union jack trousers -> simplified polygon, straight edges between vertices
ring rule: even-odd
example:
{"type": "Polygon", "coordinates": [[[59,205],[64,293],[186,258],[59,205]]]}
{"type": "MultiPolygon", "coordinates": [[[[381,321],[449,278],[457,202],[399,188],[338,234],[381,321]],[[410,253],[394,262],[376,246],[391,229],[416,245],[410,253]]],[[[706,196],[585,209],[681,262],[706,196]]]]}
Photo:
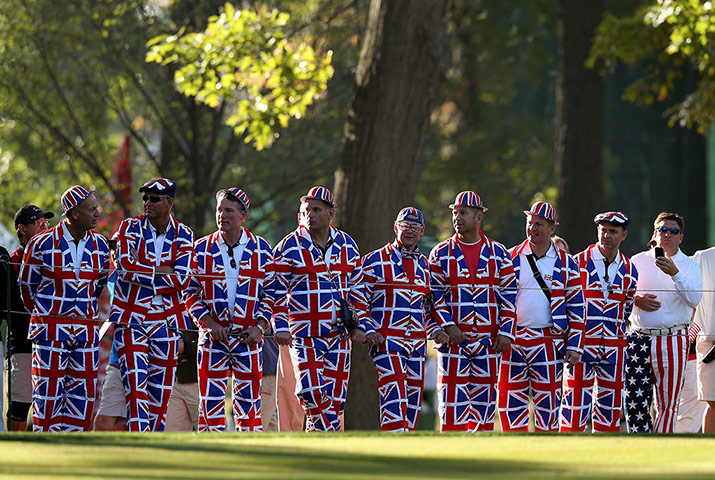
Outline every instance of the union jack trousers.
{"type": "Polygon", "coordinates": [[[229,309],[225,264],[219,244],[221,240],[219,231],[197,240],[194,250],[191,281],[184,295],[187,309],[200,328],[199,341],[199,368],[200,402],[199,431],[225,431],[225,398],[228,374],[233,374],[233,408],[236,430],[241,431],[261,431],[260,400],[260,386],[262,375],[262,343],[250,346],[239,341],[238,332],[255,325],[261,318],[268,324],[271,318],[274,304],[274,267],[272,251],[267,241],[243,228],[246,240],[239,266],[233,310],[229,309]],[[202,321],[207,314],[229,332],[229,342],[214,342],[202,321]]]}
{"type": "Polygon", "coordinates": [[[584,431],[591,420],[593,432],[619,431],[623,395],[626,339],[626,318],[630,315],[636,290],[637,270],[627,257],[619,252],[618,270],[610,286],[598,275],[593,255],[598,246],[592,245],[575,257],[580,269],[586,307],[584,352],[581,361],[573,368],[566,368],[564,375],[564,388],[560,421],[560,432],[584,431]]]}
{"type": "Polygon", "coordinates": [[[516,296],[516,277],[510,256],[503,245],[490,239],[480,232],[482,246],[476,277],[476,284],[471,283],[469,270],[456,235],[435,246],[429,258],[432,295],[434,306],[431,319],[441,328],[456,324],[469,339],[462,345],[443,345],[438,347],[439,374],[438,379],[440,426],[441,431],[454,430],[470,431],[493,430],[496,394],[496,386],[499,357],[492,348],[496,335],[502,335],[513,340],[515,336],[516,320],[515,302],[516,296]]]}
{"type": "Polygon", "coordinates": [[[232,375],[233,416],[237,431],[248,432],[262,432],[260,397],[263,364],[262,357],[263,340],[255,345],[249,345],[241,342],[239,336],[231,335],[228,343],[222,342],[205,341],[199,345],[198,357],[199,373],[199,416],[198,427],[200,432],[216,432],[225,431],[226,427],[225,405],[228,375],[232,375]]]}
{"type": "Polygon", "coordinates": [[[375,364],[380,402],[380,420],[382,431],[410,431],[415,429],[421,408],[423,392],[425,351],[426,346],[425,311],[428,307],[430,297],[428,264],[425,256],[417,252],[414,259],[414,281],[411,281],[403,266],[402,255],[397,243],[391,243],[363,257],[363,278],[369,313],[368,323],[385,337],[385,343],[370,347],[369,352],[375,364]]]}
{"type": "Polygon", "coordinates": [[[679,400],[684,381],[688,346],[688,329],[684,327],[678,331],[663,335],[648,335],[636,330],[629,333],[627,339],[625,378],[625,409],[627,426],[630,433],[643,432],[674,433],[678,414],[679,400]],[[653,420],[650,411],[655,389],[656,415],[653,420]],[[668,372],[668,375],[656,374],[656,372],[668,372]]]}
{"type": "Polygon", "coordinates": [[[306,414],[306,431],[341,431],[350,371],[351,345],[348,339],[336,335],[331,337],[294,338],[290,348],[290,353],[296,376],[296,394],[306,414]]]}
{"type": "Polygon", "coordinates": [[[110,316],[110,321],[115,323],[115,335],[128,404],[127,424],[130,431],[162,431],[177,360],[178,332],[189,328],[191,321],[181,297],[182,292],[189,284],[191,259],[193,251],[193,233],[190,228],[170,217],[160,252],[155,240],[154,230],[146,215],[124,219],[118,228],[117,249],[118,274],[110,316]],[[173,267],[174,273],[167,275],[156,275],[156,265],[173,267]],[[155,297],[161,298],[161,303],[155,303],[155,297]]]}
{"type": "Polygon", "coordinates": [[[344,336],[347,332],[339,316],[341,298],[349,301],[354,309],[354,314],[366,334],[375,330],[367,321],[366,302],[359,252],[353,239],[344,232],[330,226],[330,242],[325,254],[330,260],[328,265],[319,249],[314,244],[306,228],[302,225],[285,237],[274,249],[276,276],[275,302],[273,319],[275,332],[289,332],[292,337],[291,354],[296,375],[296,393],[306,413],[307,419],[306,430],[340,430],[343,413],[350,367],[350,342],[344,336]]]}
{"type": "Polygon", "coordinates": [[[33,407],[33,431],[80,431],[89,428],[94,405],[98,356],[97,349],[97,331],[98,299],[106,285],[109,265],[109,250],[106,238],[92,230],[86,233],[84,250],[79,252],[79,263],[76,269],[72,264],[72,239],[65,225],[66,220],[55,227],[32,238],[26,248],[19,274],[19,280],[24,306],[31,314],[28,338],[32,341],[33,407]]]}
{"type": "Polygon", "coordinates": [[[149,432],[164,431],[165,417],[174,380],[174,376],[177,363],[178,334],[168,327],[165,312],[161,311],[150,311],[139,327],[115,326],[114,340],[117,346],[119,364],[127,402],[127,429],[133,432],[149,432]]]}
{"type": "MultiPolygon", "coordinates": [[[[559,427],[559,415],[562,396],[563,360],[566,349],[583,354],[584,318],[584,304],[579,267],[572,257],[555,247],[556,257],[550,287],[551,297],[551,317],[553,328],[532,328],[518,327],[516,338],[509,351],[504,354],[499,375],[499,391],[497,404],[502,431],[527,431],[530,404],[529,399],[533,395],[535,423],[535,431],[557,431],[559,427]]],[[[520,254],[529,246],[528,240],[510,250],[517,279],[521,268],[520,254]]]]}

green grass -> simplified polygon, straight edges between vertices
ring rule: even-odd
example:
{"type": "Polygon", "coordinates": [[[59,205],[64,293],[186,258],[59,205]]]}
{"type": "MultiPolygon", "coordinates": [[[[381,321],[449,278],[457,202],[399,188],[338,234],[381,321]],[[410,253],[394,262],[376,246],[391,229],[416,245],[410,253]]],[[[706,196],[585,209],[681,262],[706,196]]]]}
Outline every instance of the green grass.
{"type": "Polygon", "coordinates": [[[456,434],[408,434],[402,435],[357,432],[338,434],[227,434],[209,435],[187,434],[68,434],[64,435],[0,434],[0,479],[61,478],[83,479],[96,478],[148,479],[165,478],[194,480],[201,479],[376,479],[387,478],[412,480],[419,479],[496,478],[666,479],[715,478],[715,436],[556,435],[456,434]]]}

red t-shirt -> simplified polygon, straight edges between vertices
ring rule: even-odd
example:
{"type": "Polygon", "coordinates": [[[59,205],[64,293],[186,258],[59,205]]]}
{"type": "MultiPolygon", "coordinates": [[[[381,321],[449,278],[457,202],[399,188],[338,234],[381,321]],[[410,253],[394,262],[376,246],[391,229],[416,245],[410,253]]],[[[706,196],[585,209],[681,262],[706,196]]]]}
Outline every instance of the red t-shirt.
{"type": "Polygon", "coordinates": [[[402,261],[403,267],[409,279],[410,283],[414,283],[415,279],[415,270],[414,259],[410,257],[402,257],[402,261]]]}
{"type": "Polygon", "coordinates": [[[476,275],[478,268],[481,250],[481,240],[472,244],[468,244],[461,241],[458,242],[464,256],[470,275],[470,281],[472,284],[476,284],[476,275]]]}

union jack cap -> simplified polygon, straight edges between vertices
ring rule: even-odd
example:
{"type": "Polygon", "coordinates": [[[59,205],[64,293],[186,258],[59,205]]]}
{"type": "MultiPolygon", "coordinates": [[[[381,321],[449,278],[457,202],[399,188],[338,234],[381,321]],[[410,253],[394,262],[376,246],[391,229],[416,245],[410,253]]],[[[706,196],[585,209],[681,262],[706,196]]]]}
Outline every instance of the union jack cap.
{"type": "Polygon", "coordinates": [[[598,214],[594,218],[594,223],[598,224],[603,221],[612,223],[618,226],[625,228],[629,225],[630,221],[629,217],[624,214],[620,212],[611,211],[598,214]]]}
{"type": "Polygon", "coordinates": [[[222,195],[232,200],[235,200],[242,204],[250,218],[250,202],[248,197],[246,193],[241,189],[237,187],[228,187],[230,188],[220,189],[216,194],[217,201],[222,195]]]}
{"type": "Polygon", "coordinates": [[[397,215],[396,222],[403,221],[407,221],[416,222],[424,226],[424,220],[422,212],[414,207],[410,206],[402,209],[397,215]]]}
{"type": "Polygon", "coordinates": [[[480,197],[475,191],[463,191],[457,195],[453,204],[449,205],[449,208],[452,209],[458,206],[464,206],[478,208],[482,209],[483,212],[487,212],[488,208],[484,206],[480,197]]]}
{"type": "Polygon", "coordinates": [[[299,201],[303,202],[308,199],[316,199],[321,200],[328,204],[331,207],[335,207],[333,199],[333,194],[326,187],[320,186],[315,186],[310,189],[306,195],[301,197],[299,201]]]}
{"type": "Polygon", "coordinates": [[[171,198],[175,198],[175,195],[177,187],[176,183],[171,180],[164,178],[156,178],[145,183],[139,188],[139,192],[147,192],[170,196],[171,198]]]}
{"type": "Polygon", "coordinates": [[[542,201],[538,201],[532,205],[530,210],[524,210],[525,215],[533,215],[540,216],[548,220],[554,222],[557,226],[560,222],[556,221],[555,210],[553,206],[547,202],[542,201]]]}
{"type": "Polygon", "coordinates": [[[61,197],[61,204],[64,210],[62,215],[65,216],[68,211],[77,206],[85,199],[95,191],[91,191],[80,185],[75,185],[66,190],[61,197]]]}

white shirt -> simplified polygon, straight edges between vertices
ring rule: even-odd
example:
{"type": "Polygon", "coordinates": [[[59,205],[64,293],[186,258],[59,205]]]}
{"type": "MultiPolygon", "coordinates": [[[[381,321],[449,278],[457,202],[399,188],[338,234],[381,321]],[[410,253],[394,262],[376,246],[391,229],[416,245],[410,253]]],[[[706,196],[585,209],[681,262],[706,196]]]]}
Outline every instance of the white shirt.
{"type": "Polygon", "coordinates": [[[699,264],[684,254],[679,250],[672,259],[679,271],[675,276],[671,277],[659,269],[655,264],[655,255],[653,249],[636,254],[631,259],[638,272],[637,290],[636,295],[655,294],[662,307],[652,312],[647,312],[634,305],[630,320],[633,328],[640,329],[668,328],[689,323],[693,309],[697,306],[701,299],[702,293],[702,277],[699,264]]]}
{"type": "MultiPolygon", "coordinates": [[[[553,326],[551,306],[549,301],[534,276],[526,255],[533,253],[528,243],[520,255],[520,266],[518,276],[518,289],[516,299],[517,326],[531,328],[545,328],[553,326]]],[[[551,287],[552,276],[557,256],[553,242],[544,256],[536,260],[536,265],[547,286],[551,287]]]]}
{"type": "Polygon", "coordinates": [[[608,267],[608,281],[605,280],[606,269],[604,260],[605,258],[599,249],[597,245],[593,247],[591,254],[591,258],[593,261],[598,275],[602,282],[602,289],[604,294],[608,295],[608,286],[613,284],[621,264],[623,261],[621,251],[618,252],[613,262],[610,263],[608,267]]]}
{"type": "Polygon", "coordinates": [[[74,269],[76,278],[78,281],[81,268],[82,258],[85,247],[89,237],[88,233],[86,232],[83,238],[79,240],[79,242],[75,243],[74,239],[67,226],[66,222],[62,222],[63,234],[66,238],[70,248],[69,248],[72,259],[72,265],[74,269]]]}
{"type": "Polygon", "coordinates": [[[715,247],[704,250],[697,251],[691,258],[699,264],[701,271],[703,286],[702,298],[696,310],[694,321],[701,327],[701,334],[706,336],[715,341],[715,247]]]}
{"type": "MultiPolygon", "coordinates": [[[[157,235],[157,230],[149,221],[148,225],[154,239],[155,259],[155,265],[158,266],[160,265],[161,258],[163,250],[163,245],[166,238],[166,229],[162,234],[157,235]]],[[[161,306],[164,304],[164,300],[163,295],[157,295],[154,287],[155,294],[152,300],[152,305],[161,306]]],[[[167,225],[167,229],[170,227],[167,225]]]]}
{"type": "Polygon", "coordinates": [[[225,275],[227,299],[229,312],[231,313],[231,318],[233,318],[237,285],[239,276],[240,264],[245,247],[249,240],[248,235],[246,235],[242,228],[238,244],[233,249],[233,258],[229,253],[228,246],[222,235],[219,235],[218,244],[220,251],[222,255],[225,269],[225,275]],[[235,260],[235,269],[231,265],[231,257],[235,260]]]}

